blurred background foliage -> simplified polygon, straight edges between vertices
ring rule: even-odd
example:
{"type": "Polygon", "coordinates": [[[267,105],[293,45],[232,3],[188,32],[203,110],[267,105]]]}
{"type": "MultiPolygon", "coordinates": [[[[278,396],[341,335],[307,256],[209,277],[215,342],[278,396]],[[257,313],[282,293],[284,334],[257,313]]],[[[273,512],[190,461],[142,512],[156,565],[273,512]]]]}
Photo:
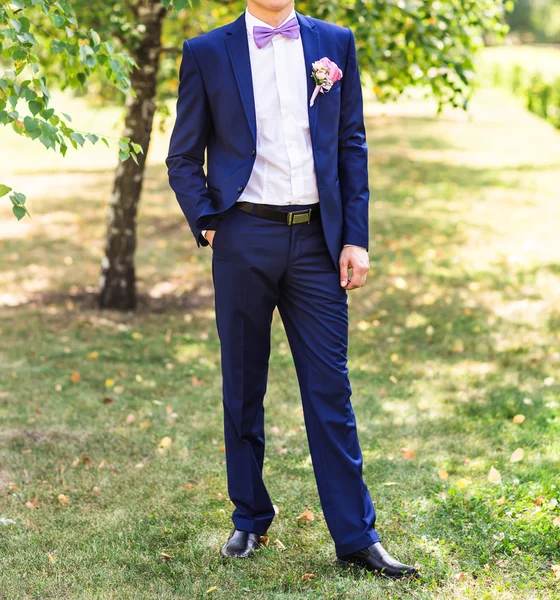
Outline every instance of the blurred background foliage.
{"type": "MultiPolygon", "coordinates": [[[[33,66],[41,69],[45,87],[61,88],[88,101],[89,106],[122,108],[122,135],[119,142],[119,159],[108,214],[106,249],[100,280],[100,305],[127,311],[136,307],[136,282],[134,260],[136,245],[136,215],[141,193],[145,162],[153,129],[164,130],[176,98],[183,41],[233,21],[245,10],[246,0],[119,0],[108,3],[94,3],[81,0],[0,0],[0,31],[2,67],[26,61],[31,51],[39,57],[33,66]],[[67,67],[74,53],[80,60],[73,69],[67,67]],[[73,32],[78,41],[63,38],[73,32]],[[53,33],[56,37],[57,51],[53,51],[53,33]],[[127,67],[135,66],[128,77],[127,67]]],[[[296,0],[296,11],[352,28],[355,34],[364,87],[369,98],[384,102],[393,101],[412,90],[436,100],[439,113],[446,105],[467,109],[477,83],[477,53],[483,46],[497,48],[484,67],[494,83],[508,88],[522,98],[528,109],[559,127],[560,121],[560,74],[547,63],[558,63],[558,50],[554,48],[544,65],[539,54],[527,61],[528,52],[520,56],[521,62],[514,60],[512,50],[531,42],[557,42],[559,0],[457,0],[296,0]]],[[[63,126],[72,145],[99,139],[95,132],[74,132],[55,115],[50,115],[51,125],[63,126]]],[[[30,136],[50,124],[27,118],[34,129],[30,132],[24,122],[16,132],[30,136]]],[[[15,78],[7,102],[27,101],[17,90],[15,78]]],[[[5,111],[7,120],[19,119],[14,111],[5,111]]],[[[23,214],[24,193],[17,194],[22,206],[17,208],[23,214]]],[[[0,104],[4,91],[0,85],[0,104]]]]}
{"type": "Polygon", "coordinates": [[[519,38],[519,40],[528,43],[536,42],[539,43],[560,43],[560,0],[516,0],[512,13],[507,16],[507,21],[513,34],[519,38]]]}

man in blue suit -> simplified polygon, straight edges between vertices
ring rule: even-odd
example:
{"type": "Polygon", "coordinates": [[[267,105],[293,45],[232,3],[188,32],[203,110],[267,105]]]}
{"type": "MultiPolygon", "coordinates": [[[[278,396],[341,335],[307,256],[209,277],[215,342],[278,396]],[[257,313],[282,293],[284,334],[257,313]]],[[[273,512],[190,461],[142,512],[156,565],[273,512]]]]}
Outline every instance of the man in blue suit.
{"type": "Polygon", "coordinates": [[[375,510],[362,474],[362,458],[352,406],[347,364],[348,326],[347,291],[363,286],[368,270],[368,158],[363,115],[363,103],[354,37],[351,30],[296,13],[293,0],[248,0],[247,10],[232,23],[184,42],[176,120],[166,161],[170,182],[199,247],[211,245],[217,328],[221,345],[225,445],[229,495],[236,508],[232,516],[234,529],[220,552],[227,557],[248,557],[271,525],[275,512],[262,477],[265,441],[263,404],[267,383],[273,310],[278,307],[290,345],[299,382],[310,451],[322,509],[340,560],[397,578],[416,573],[415,569],[393,559],[382,546],[375,526],[375,510]]]}

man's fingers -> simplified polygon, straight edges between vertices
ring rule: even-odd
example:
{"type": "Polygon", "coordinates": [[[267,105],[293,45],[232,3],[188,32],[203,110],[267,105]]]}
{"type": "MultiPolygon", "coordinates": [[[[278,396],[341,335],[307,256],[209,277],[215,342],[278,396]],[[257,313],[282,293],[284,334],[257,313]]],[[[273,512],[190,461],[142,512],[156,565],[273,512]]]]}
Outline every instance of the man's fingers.
{"type": "Polygon", "coordinates": [[[366,280],[368,269],[362,266],[356,267],[351,266],[352,270],[352,276],[350,282],[346,288],[347,290],[351,290],[356,289],[363,286],[366,280]]]}
{"type": "Polygon", "coordinates": [[[348,284],[348,269],[349,261],[347,257],[343,255],[340,259],[340,286],[346,288],[348,284]]]}
{"type": "Polygon", "coordinates": [[[350,290],[358,288],[364,285],[369,268],[369,261],[367,257],[367,251],[363,248],[355,246],[349,246],[343,248],[339,258],[340,274],[340,283],[343,288],[350,290]],[[349,270],[351,270],[351,277],[349,277],[349,270]]]}

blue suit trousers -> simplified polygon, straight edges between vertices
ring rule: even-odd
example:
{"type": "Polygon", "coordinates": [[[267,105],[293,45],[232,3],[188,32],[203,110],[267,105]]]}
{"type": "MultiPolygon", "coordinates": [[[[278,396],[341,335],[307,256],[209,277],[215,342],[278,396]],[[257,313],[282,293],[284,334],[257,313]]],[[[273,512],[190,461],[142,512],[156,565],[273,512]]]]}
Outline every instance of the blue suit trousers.
{"type": "MultiPolygon", "coordinates": [[[[264,402],[268,375],[273,311],[277,307],[285,329],[295,365],[301,394],[307,437],[322,510],[339,557],[366,547],[380,540],[374,526],[376,517],[372,500],[362,475],[362,455],[358,439],[355,417],[350,398],[352,392],[347,369],[348,325],[347,291],[342,288],[326,243],[320,219],[309,223],[289,226],[245,213],[234,206],[225,212],[214,236],[212,263],[217,328],[221,346],[224,422],[228,492],[235,507],[232,518],[235,528],[264,535],[276,514],[263,480],[263,463],[265,447],[264,402]]],[[[308,207],[291,205],[283,210],[299,210],[308,207]]]]}

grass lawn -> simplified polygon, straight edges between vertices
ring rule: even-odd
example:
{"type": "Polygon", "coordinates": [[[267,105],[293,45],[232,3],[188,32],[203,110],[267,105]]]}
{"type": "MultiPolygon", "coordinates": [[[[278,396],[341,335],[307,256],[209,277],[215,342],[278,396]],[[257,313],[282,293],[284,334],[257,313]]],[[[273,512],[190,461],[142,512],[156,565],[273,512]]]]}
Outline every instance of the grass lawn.
{"type": "MultiPolygon", "coordinates": [[[[449,110],[436,120],[432,103],[413,101],[384,108],[370,104],[367,117],[371,152],[371,273],[366,287],[350,293],[351,331],[350,368],[366,479],[376,506],[379,532],[389,552],[420,567],[424,577],[416,581],[393,582],[339,569],[319,503],[309,456],[294,368],[280,320],[275,318],[267,412],[265,480],[279,513],[269,532],[270,546],[247,561],[222,563],[217,552],[232,528],[224,462],[218,341],[214,321],[209,249],[197,249],[168,185],[163,161],[168,141],[159,135],[154,142],[139,218],[138,274],[141,303],[136,315],[96,311],[95,294],[115,157],[101,148],[70,156],[67,163],[9,134],[0,151],[5,181],[28,195],[32,217],[16,225],[5,202],[0,213],[0,598],[5,599],[340,599],[559,599],[560,583],[552,566],[560,564],[560,269],[559,204],[560,135],[501,91],[482,90],[474,99],[471,116],[449,110]],[[316,515],[312,523],[297,519],[306,508],[316,515]],[[493,466],[502,481],[488,481],[493,466]]],[[[91,115],[76,101],[67,108],[100,133],[112,128],[116,113],[91,115]]]]}

